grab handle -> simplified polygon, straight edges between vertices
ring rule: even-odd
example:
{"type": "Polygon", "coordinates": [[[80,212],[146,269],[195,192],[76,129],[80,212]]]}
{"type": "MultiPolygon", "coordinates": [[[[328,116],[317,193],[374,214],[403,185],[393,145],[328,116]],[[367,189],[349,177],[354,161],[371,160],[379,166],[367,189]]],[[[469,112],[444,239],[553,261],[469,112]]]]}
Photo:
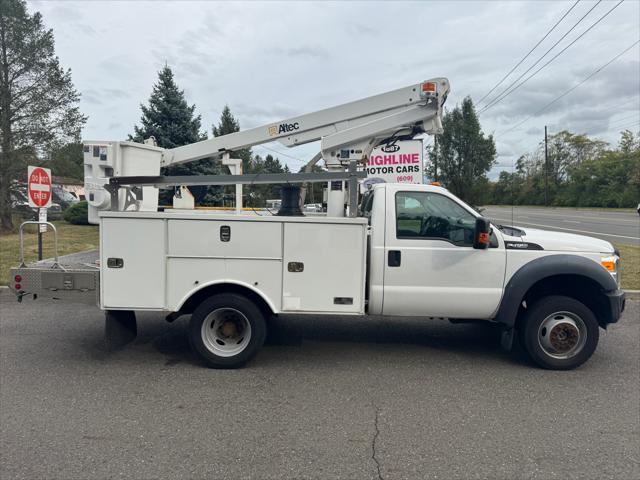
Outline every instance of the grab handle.
{"type": "Polygon", "coordinates": [[[35,221],[26,221],[21,224],[19,228],[20,244],[20,253],[21,263],[20,267],[25,267],[26,265],[24,261],[23,230],[25,225],[32,224],[40,225],[44,224],[49,226],[53,229],[54,235],[54,255],[55,261],[54,266],[58,265],[58,243],[57,230],[55,226],[49,222],[35,221]]]}

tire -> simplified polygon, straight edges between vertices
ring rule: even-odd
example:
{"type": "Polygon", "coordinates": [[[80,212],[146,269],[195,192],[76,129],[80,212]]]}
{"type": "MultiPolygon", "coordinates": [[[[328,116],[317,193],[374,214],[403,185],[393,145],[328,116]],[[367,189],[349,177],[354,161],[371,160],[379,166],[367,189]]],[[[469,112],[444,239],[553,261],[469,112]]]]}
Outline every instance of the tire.
{"type": "Polygon", "coordinates": [[[575,299],[563,296],[548,296],[540,299],[525,313],[519,331],[521,344],[532,360],[542,368],[557,370],[567,370],[576,368],[588,360],[596,349],[599,338],[599,326],[597,320],[592,311],[583,304],[575,299]]]}
{"type": "Polygon", "coordinates": [[[252,301],[242,295],[230,293],[225,293],[212,296],[200,304],[193,313],[189,325],[189,339],[193,350],[209,367],[218,368],[238,368],[243,366],[254,357],[262,346],[266,336],[266,323],[263,313],[252,301]]]}

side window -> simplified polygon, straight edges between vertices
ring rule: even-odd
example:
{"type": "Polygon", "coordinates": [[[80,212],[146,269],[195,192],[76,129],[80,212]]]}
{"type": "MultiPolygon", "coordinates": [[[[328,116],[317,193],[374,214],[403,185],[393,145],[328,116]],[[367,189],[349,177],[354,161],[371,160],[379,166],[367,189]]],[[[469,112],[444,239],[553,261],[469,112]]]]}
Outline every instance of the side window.
{"type": "Polygon", "coordinates": [[[448,197],[437,193],[417,192],[397,192],[396,197],[396,236],[400,239],[441,239],[458,246],[472,246],[475,223],[475,217],[448,197]]]}

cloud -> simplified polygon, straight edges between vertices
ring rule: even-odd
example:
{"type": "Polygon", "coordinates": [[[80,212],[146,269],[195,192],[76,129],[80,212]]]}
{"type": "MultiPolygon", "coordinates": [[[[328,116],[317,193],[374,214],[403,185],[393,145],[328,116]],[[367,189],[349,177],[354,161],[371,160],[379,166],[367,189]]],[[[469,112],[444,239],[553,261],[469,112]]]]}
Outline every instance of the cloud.
{"type": "Polygon", "coordinates": [[[328,53],[323,48],[319,47],[303,46],[305,47],[277,48],[273,50],[274,54],[278,56],[286,56],[294,58],[298,58],[321,59],[325,59],[329,57],[328,53]]]}
{"type": "MultiPolygon", "coordinates": [[[[245,129],[387,91],[434,77],[448,76],[452,89],[447,105],[451,108],[468,94],[476,102],[518,62],[571,5],[564,2],[429,2],[333,2],[248,2],[119,2],[45,1],[28,3],[30,11],[40,10],[47,26],[53,29],[62,66],[71,67],[74,83],[83,96],[81,106],[90,119],[83,134],[88,138],[123,138],[140,118],[139,103],[146,102],[159,70],[166,62],[173,68],[177,83],[202,117],[203,127],[218,122],[223,105],[228,104],[245,129]]],[[[586,131],[612,142],[618,138],[615,126],[623,123],[621,112],[631,115],[638,106],[639,65],[637,47],[543,112],[534,116],[543,106],[590,74],[639,37],[640,2],[625,2],[596,27],[524,85],[480,116],[483,132],[497,132],[500,167],[537,148],[545,124],[554,131],[565,128],[586,131]],[[531,115],[531,119],[509,133],[504,132],[531,115]]],[[[499,93],[569,29],[593,4],[581,1],[560,25],[494,94],[499,93]]],[[[292,156],[304,158],[315,153],[317,146],[290,149],[292,156]]],[[[605,11],[609,6],[599,5],[592,16],[605,11]]]]}
{"type": "Polygon", "coordinates": [[[355,36],[359,37],[364,35],[365,36],[371,36],[376,35],[380,30],[374,27],[362,24],[350,23],[348,27],[349,31],[355,36]]]}
{"type": "Polygon", "coordinates": [[[241,128],[251,128],[298,115],[303,112],[289,105],[283,104],[276,104],[270,107],[242,103],[231,105],[232,110],[238,117],[242,119],[241,128]]]}

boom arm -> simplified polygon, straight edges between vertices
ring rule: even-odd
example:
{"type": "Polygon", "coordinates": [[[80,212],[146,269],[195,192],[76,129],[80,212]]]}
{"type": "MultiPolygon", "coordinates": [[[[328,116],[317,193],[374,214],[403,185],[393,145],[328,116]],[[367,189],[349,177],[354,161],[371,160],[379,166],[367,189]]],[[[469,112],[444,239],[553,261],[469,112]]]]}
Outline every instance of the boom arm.
{"type": "Polygon", "coordinates": [[[270,124],[167,150],[162,154],[162,165],[166,166],[219,156],[223,153],[251,147],[276,140],[288,148],[320,140],[322,156],[328,168],[342,166],[350,160],[361,160],[369,155],[376,142],[402,131],[413,136],[419,133],[441,133],[441,109],[449,91],[449,81],[443,77],[431,80],[370,97],[270,124]],[[344,158],[347,149],[350,153],[344,158]]]}

